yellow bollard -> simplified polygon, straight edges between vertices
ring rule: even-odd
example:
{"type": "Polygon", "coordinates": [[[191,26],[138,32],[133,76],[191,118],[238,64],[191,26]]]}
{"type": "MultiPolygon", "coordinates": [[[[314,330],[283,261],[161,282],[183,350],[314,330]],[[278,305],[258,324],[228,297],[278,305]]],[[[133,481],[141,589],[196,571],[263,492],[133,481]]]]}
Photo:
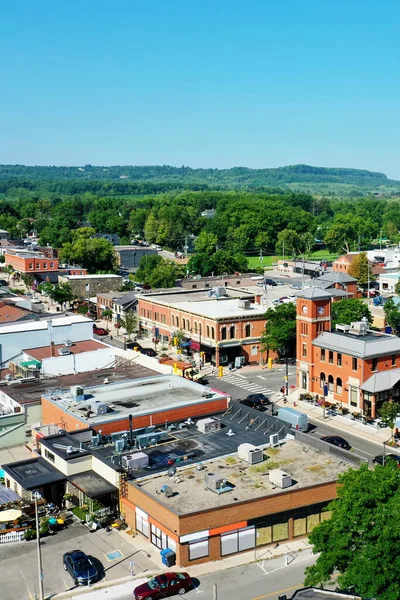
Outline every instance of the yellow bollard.
{"type": "Polygon", "coordinates": [[[222,377],[223,375],[223,368],[221,365],[219,368],[219,377],[222,377]]]}
{"type": "Polygon", "coordinates": [[[268,369],[272,369],[272,365],[273,363],[272,358],[269,358],[268,361],[268,369]]]}

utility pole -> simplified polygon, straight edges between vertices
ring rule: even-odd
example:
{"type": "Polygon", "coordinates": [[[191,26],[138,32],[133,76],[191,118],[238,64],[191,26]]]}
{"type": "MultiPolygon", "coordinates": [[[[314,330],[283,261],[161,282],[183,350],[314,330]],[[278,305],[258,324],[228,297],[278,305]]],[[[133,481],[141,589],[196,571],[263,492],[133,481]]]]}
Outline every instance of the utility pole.
{"type": "Polygon", "coordinates": [[[289,368],[288,357],[288,351],[286,351],[286,364],[285,381],[285,386],[286,398],[288,395],[288,377],[289,373],[288,372],[289,368]]]}
{"type": "Polygon", "coordinates": [[[185,253],[185,258],[187,258],[188,254],[188,250],[187,235],[185,235],[185,245],[184,249],[185,253]]]}
{"type": "Polygon", "coordinates": [[[42,564],[41,551],[40,540],[39,525],[39,521],[37,501],[41,498],[40,493],[34,490],[33,495],[35,503],[36,532],[37,546],[37,552],[38,572],[39,588],[40,600],[44,600],[44,580],[42,564]]]}

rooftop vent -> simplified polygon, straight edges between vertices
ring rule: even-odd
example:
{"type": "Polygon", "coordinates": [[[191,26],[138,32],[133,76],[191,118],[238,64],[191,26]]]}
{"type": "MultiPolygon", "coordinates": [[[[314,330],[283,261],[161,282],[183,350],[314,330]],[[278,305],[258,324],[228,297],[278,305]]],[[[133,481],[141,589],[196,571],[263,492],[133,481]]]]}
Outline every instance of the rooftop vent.
{"type": "Polygon", "coordinates": [[[251,305],[251,304],[250,300],[246,300],[240,299],[238,301],[238,307],[242,309],[246,309],[246,310],[250,309],[251,305]]]}
{"type": "Polygon", "coordinates": [[[226,288],[223,286],[214,286],[210,291],[208,295],[211,297],[213,297],[217,298],[227,296],[226,288]]]}
{"type": "Polygon", "coordinates": [[[274,469],[269,472],[269,479],[270,483],[278,487],[283,489],[291,486],[293,482],[292,481],[292,476],[283,471],[279,469],[274,469]]]}
{"type": "Polygon", "coordinates": [[[71,347],[73,343],[72,342],[71,340],[67,339],[64,342],[64,346],[67,347],[71,347]]]}
{"type": "Polygon", "coordinates": [[[107,405],[104,403],[99,401],[95,401],[93,402],[92,402],[90,407],[95,416],[97,416],[108,413],[107,412],[107,405]]]}
{"type": "Polygon", "coordinates": [[[64,347],[58,349],[57,353],[59,354],[57,355],[63,356],[71,354],[71,352],[68,348],[64,346],[64,347]]]}

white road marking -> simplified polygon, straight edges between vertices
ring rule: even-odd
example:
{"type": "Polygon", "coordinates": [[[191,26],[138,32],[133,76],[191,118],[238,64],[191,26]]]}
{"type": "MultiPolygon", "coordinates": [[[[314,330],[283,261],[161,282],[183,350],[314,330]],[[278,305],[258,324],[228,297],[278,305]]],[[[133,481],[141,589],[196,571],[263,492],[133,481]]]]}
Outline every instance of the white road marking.
{"type": "Polygon", "coordinates": [[[257,376],[257,377],[262,379],[265,380],[266,378],[262,376],[257,376]]]}

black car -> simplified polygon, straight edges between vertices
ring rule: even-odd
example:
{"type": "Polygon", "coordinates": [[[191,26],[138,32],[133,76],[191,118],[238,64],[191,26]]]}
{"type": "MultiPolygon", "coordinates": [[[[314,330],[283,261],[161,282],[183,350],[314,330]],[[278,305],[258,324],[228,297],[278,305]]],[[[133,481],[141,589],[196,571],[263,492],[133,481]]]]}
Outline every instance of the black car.
{"type": "Polygon", "coordinates": [[[153,357],[157,356],[157,352],[154,350],[150,348],[141,348],[140,351],[143,354],[148,356],[153,357]]]}
{"type": "Polygon", "coordinates": [[[276,286],[278,285],[276,281],[272,279],[264,279],[264,285],[276,286]]]}
{"type": "Polygon", "coordinates": [[[271,404],[270,400],[262,393],[253,394],[249,395],[246,399],[240,401],[240,403],[253,409],[263,411],[267,406],[271,404]]]}
{"type": "Polygon", "coordinates": [[[8,286],[9,284],[6,280],[2,279],[0,279],[0,286],[8,286]]]}
{"type": "Polygon", "coordinates": [[[127,342],[125,348],[134,350],[132,349],[138,348],[140,352],[142,350],[143,350],[142,346],[137,342],[127,342]]]}
{"type": "Polygon", "coordinates": [[[388,453],[390,454],[380,454],[374,457],[373,459],[373,463],[382,465],[385,463],[386,465],[388,461],[393,460],[394,460],[399,468],[400,468],[400,456],[392,453],[388,453]]]}
{"type": "Polygon", "coordinates": [[[63,562],[64,568],[72,577],[75,585],[87,585],[96,582],[99,578],[99,574],[98,570],[91,559],[83,552],[79,550],[74,550],[63,554],[63,562]]]}
{"type": "Polygon", "coordinates": [[[351,445],[343,438],[339,436],[324,436],[320,438],[320,439],[325,442],[346,450],[350,450],[351,449],[351,445]]]}

